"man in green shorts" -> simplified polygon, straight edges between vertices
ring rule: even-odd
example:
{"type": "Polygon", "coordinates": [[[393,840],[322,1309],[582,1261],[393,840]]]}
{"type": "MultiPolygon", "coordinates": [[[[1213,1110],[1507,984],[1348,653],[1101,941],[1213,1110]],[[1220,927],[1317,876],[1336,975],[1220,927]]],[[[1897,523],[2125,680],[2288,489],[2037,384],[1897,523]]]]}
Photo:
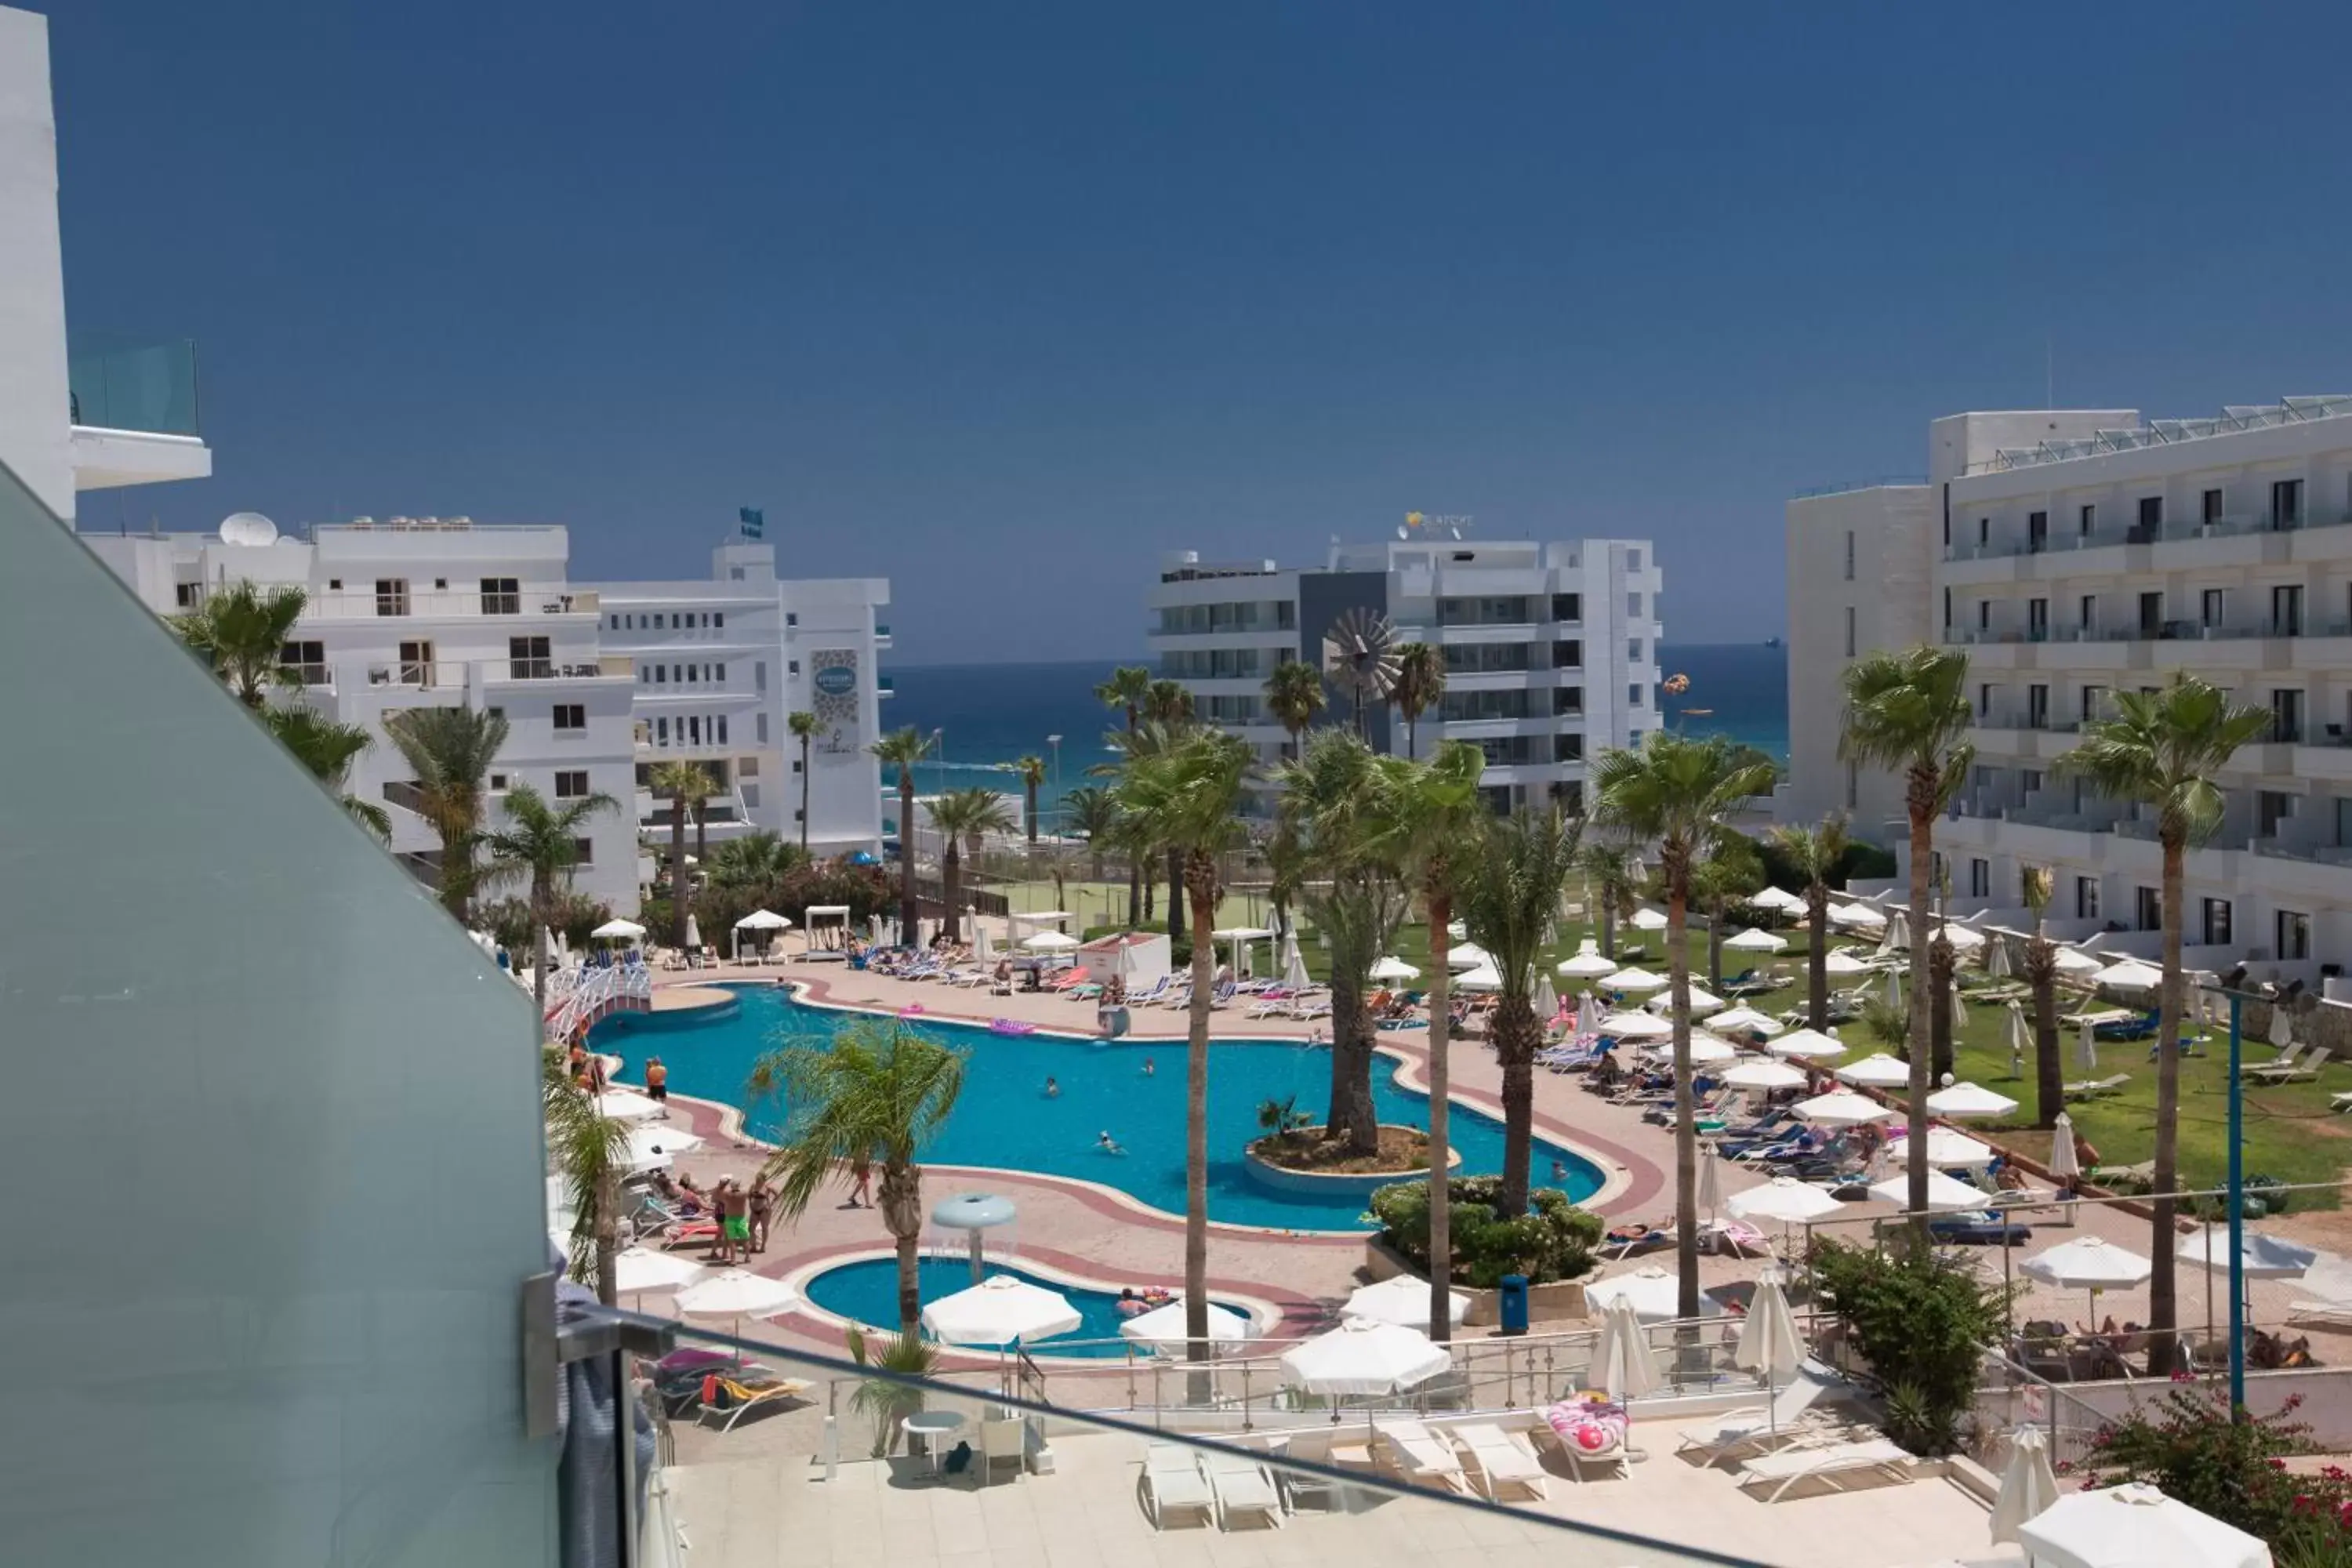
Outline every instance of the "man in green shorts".
{"type": "Polygon", "coordinates": [[[721,1207],[722,1231],[717,1259],[722,1263],[749,1262],[751,1238],[749,1194],[743,1187],[730,1177],[722,1180],[718,1190],[721,1207]]]}

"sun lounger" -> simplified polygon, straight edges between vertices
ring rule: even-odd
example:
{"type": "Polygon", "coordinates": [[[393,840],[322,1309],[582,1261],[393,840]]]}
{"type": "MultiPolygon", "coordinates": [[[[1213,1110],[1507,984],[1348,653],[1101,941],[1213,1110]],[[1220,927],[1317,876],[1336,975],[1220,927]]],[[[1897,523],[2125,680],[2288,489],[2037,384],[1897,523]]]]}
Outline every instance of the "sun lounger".
{"type": "Polygon", "coordinates": [[[1846,1478],[1870,1474],[1899,1483],[1906,1483],[1913,1478],[1912,1455],[1887,1438],[1880,1437],[1862,1441],[1792,1447],[1750,1459],[1741,1467],[1740,1487],[1769,1487],[1765,1501],[1777,1501],[1792,1489],[1811,1480],[1829,1480],[1832,1489],[1843,1490],[1846,1478]]]}
{"type": "Polygon", "coordinates": [[[1381,1458],[1413,1483],[1452,1491],[1466,1492],[1469,1489],[1463,1468],[1450,1447],[1439,1440],[1418,1421],[1396,1420],[1374,1423],[1375,1444],[1381,1458]]]}
{"type": "Polygon", "coordinates": [[[780,1379],[769,1382],[747,1381],[715,1373],[707,1378],[698,1415],[698,1424],[709,1424],[715,1420],[720,1432],[728,1431],[752,1410],[768,1408],[804,1397],[811,1384],[798,1380],[780,1379]]]}
{"type": "Polygon", "coordinates": [[[1165,1530],[1171,1512],[1198,1512],[1206,1523],[1216,1519],[1217,1498],[1201,1469],[1193,1451],[1179,1445],[1156,1443],[1148,1446],[1140,1483],[1147,1514],[1155,1531],[1165,1530]]]}
{"type": "Polygon", "coordinates": [[[2104,1079],[2066,1083],[2063,1087],[2064,1098],[2071,1100],[2093,1099],[2118,1093],[2130,1082],[2130,1074],[2116,1074],[2104,1079]]]}
{"type": "Polygon", "coordinates": [[[1546,1500],[1547,1473],[1533,1450],[1521,1438],[1491,1424],[1480,1423],[1454,1427],[1451,1435],[1467,1459],[1474,1484],[1489,1500],[1501,1501],[1506,1493],[1538,1502],[1546,1500]]]}
{"type": "Polygon", "coordinates": [[[1734,1410],[1711,1424],[1685,1430],[1678,1447],[1678,1453],[1700,1452],[1706,1466],[1763,1454],[1806,1436],[1815,1430],[1803,1422],[1811,1406],[1828,1392],[1828,1384],[1801,1370],[1796,1378],[1776,1396],[1771,1405],[1734,1410]]]}
{"type": "Polygon", "coordinates": [[[1211,1452],[1202,1456],[1203,1466],[1215,1503],[1215,1519],[1220,1529],[1230,1530],[1235,1514],[1262,1517],[1269,1526],[1278,1528],[1282,1523],[1282,1508],[1279,1492],[1265,1464],[1253,1456],[1229,1452],[1211,1452]]]}
{"type": "MultiPolygon", "coordinates": [[[[1345,1489],[1322,1474],[1292,1468],[1286,1463],[1276,1468],[1276,1478],[1288,1507],[1295,1512],[1301,1499],[1312,1498],[1328,1510],[1341,1500],[1345,1489]]],[[[1327,1426],[1290,1434],[1280,1444],[1280,1458],[1328,1466],[1333,1462],[1332,1429],[1327,1426]]]]}
{"type": "Polygon", "coordinates": [[[2242,1077],[2273,1084],[2315,1080],[2333,1053],[2327,1047],[2314,1047],[2299,1063],[2275,1061],[2263,1067],[2242,1072],[2242,1077]]]}

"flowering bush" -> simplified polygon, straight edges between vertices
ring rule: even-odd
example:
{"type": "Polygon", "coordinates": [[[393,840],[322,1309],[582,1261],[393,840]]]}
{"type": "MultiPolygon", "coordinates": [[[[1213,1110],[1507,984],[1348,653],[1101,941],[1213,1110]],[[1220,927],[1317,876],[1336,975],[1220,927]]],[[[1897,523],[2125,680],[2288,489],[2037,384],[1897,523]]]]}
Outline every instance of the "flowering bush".
{"type": "Polygon", "coordinates": [[[2291,1397],[2280,1413],[2232,1421],[2226,1399],[2200,1386],[2179,1385],[2159,1400],[2095,1432],[2084,1468],[2086,1488],[2140,1482],[2271,1542],[2278,1568],[2305,1568],[2352,1562],[2352,1472],[2333,1464],[2315,1474],[2291,1472],[2286,1458],[2313,1451],[2308,1427],[2290,1418],[2301,1397],[2291,1397]]]}

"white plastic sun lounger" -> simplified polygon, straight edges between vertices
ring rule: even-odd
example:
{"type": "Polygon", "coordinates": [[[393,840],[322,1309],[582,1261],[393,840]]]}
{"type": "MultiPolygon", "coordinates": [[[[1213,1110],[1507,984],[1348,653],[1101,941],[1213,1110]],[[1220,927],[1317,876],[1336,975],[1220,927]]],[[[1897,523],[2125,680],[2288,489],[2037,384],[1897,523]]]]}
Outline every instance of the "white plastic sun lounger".
{"type": "Polygon", "coordinates": [[[1451,1491],[1468,1492],[1469,1485],[1460,1462],[1447,1445],[1440,1441],[1417,1421],[1398,1420],[1374,1423],[1374,1434],[1384,1457],[1410,1481],[1451,1491]]]}
{"type": "Polygon", "coordinates": [[[1741,1468],[1740,1487],[1769,1486],[1771,1489],[1763,1500],[1775,1502],[1793,1488],[1811,1479],[1829,1480],[1833,1490],[1844,1490],[1844,1478],[1865,1474],[1905,1484],[1913,1478],[1912,1455],[1887,1438],[1879,1438],[1809,1447],[1794,1447],[1750,1459],[1741,1468]]]}
{"type": "Polygon", "coordinates": [[[1801,1371],[1792,1382],[1778,1394],[1770,1405],[1733,1410],[1710,1426],[1691,1427],[1683,1434],[1677,1452],[1703,1451],[1703,1464],[1713,1466],[1725,1460],[1748,1458],[1800,1440],[1811,1430],[1801,1423],[1808,1411],[1827,1391],[1827,1384],[1801,1371]]]}
{"type": "Polygon", "coordinates": [[[1148,1446],[1140,1480],[1148,1515],[1155,1531],[1165,1530],[1171,1512],[1198,1512],[1205,1523],[1215,1521],[1216,1499],[1192,1450],[1179,1445],[1156,1443],[1148,1446]]]}
{"type": "Polygon", "coordinates": [[[1501,1501],[1507,1493],[1538,1501],[1547,1499],[1547,1473],[1534,1451],[1520,1438],[1491,1424],[1480,1423],[1453,1427],[1452,1436],[1470,1461],[1470,1468],[1477,1487],[1489,1500],[1501,1501]]]}
{"type": "Polygon", "coordinates": [[[1279,1528],[1284,1521],[1279,1493],[1265,1465],[1254,1456],[1218,1452],[1204,1456],[1204,1466],[1216,1506],[1216,1521],[1220,1529],[1230,1530],[1235,1514],[1262,1517],[1269,1526],[1279,1528]]]}

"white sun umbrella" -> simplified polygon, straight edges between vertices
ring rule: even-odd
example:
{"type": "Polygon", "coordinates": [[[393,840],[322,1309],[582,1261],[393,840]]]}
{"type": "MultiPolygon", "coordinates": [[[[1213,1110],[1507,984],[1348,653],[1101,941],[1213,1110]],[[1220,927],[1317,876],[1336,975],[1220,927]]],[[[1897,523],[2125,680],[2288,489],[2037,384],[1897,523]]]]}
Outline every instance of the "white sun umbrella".
{"type": "Polygon", "coordinates": [[[1079,940],[1059,931],[1045,930],[1024,939],[1020,945],[1033,952],[1061,952],[1072,951],[1082,945],[1079,940]]]}
{"type": "Polygon", "coordinates": [[[921,1310],[920,1325],[944,1343],[1000,1348],[1047,1339],[1076,1331],[1082,1323],[1079,1312],[1064,1295],[1010,1275],[998,1274],[964,1289],[933,1301],[921,1310]]]}
{"type": "Polygon", "coordinates": [[[696,915],[689,911],[686,926],[685,945],[690,949],[698,949],[702,944],[696,915]]]}
{"type": "Polygon", "coordinates": [[[1723,1082],[1731,1088],[1764,1091],[1801,1087],[1809,1081],[1809,1075],[1801,1069],[1783,1061],[1765,1058],[1744,1061],[1727,1070],[1723,1076],[1723,1082]]]}
{"type": "Polygon", "coordinates": [[[1551,1019],[1559,1010],[1558,996],[1549,976],[1538,973],[1531,1004],[1538,1021],[1551,1019]]]}
{"type": "Polygon", "coordinates": [[[1859,1125],[1887,1120],[1898,1113],[1886,1105],[1846,1089],[1842,1089],[1799,1102],[1793,1109],[1796,1114],[1817,1125],[1836,1127],[1859,1125]]]}
{"type": "MultiPolygon", "coordinates": [[[[1997,1152],[1990,1144],[1947,1127],[1930,1126],[1927,1135],[1927,1163],[1931,1168],[1983,1168],[1997,1157],[1997,1152]]],[[[1900,1147],[1907,1137],[1907,1129],[1899,1127],[1895,1130],[1892,1140],[1896,1156],[1907,1156],[1907,1151],[1900,1147]]]]}
{"type": "Polygon", "coordinates": [[[1801,895],[1775,887],[1768,887],[1746,900],[1753,907],[1774,910],[1791,914],[1801,914],[1807,911],[1807,901],[1801,895]]]}
{"type": "Polygon", "coordinates": [[[2051,1149],[2046,1166],[2054,1182],[2065,1183],[2081,1176],[2081,1168],[2074,1143],[2074,1125],[2069,1113],[2061,1111],[2053,1121],[2051,1149]]]}
{"type": "Polygon", "coordinates": [[[1574,980],[1596,980],[1616,973],[1618,966],[1616,961],[1599,952],[1593,939],[1586,938],[1581,942],[1578,952],[1556,965],[1556,973],[1563,977],[1574,980]]]}
{"type": "MultiPolygon", "coordinates": [[[[1725,1005],[1723,999],[1693,984],[1689,990],[1689,1015],[1695,1018],[1704,1016],[1720,1011],[1725,1005]]],[[[1662,992],[1651,999],[1650,1006],[1664,1010],[1671,1007],[1671,992],[1662,992]]]]}
{"type": "Polygon", "coordinates": [[[1604,990],[1624,993],[1654,991],[1669,985],[1670,979],[1634,966],[1614,972],[1601,979],[1601,985],[1604,990]]]}
{"type": "Polygon", "coordinates": [[[1823,1189],[1784,1175],[1730,1194],[1726,1204],[1727,1212],[1743,1220],[1772,1220],[1780,1223],[1784,1235],[1783,1255],[1790,1252],[1789,1228],[1843,1211],[1843,1204],[1823,1189]]]}
{"type": "Polygon", "coordinates": [[[1885,1005],[1890,1010],[1900,1011],[1904,1009],[1904,1002],[1900,971],[1890,967],[1885,973],[1885,1005]]]}
{"type": "Polygon", "coordinates": [[[2008,1017],[2008,1040],[2013,1057],[2021,1058],[2036,1049],[2032,1030],[2025,1018],[2022,1002],[2013,1000],[2007,1004],[2008,1017]]]}
{"type": "Polygon", "coordinates": [[[1597,1032],[1603,1037],[1632,1040],[1652,1040],[1668,1038],[1672,1034],[1672,1024],[1643,1012],[1620,1012],[1606,1015],[1599,1022],[1597,1032]]]}
{"type": "MultiPolygon", "coordinates": [[[[1962,1212],[1987,1207],[1989,1194],[1935,1169],[1927,1173],[1927,1209],[1937,1212],[1962,1212]]],[[[1868,1190],[1873,1197],[1907,1212],[1910,1208],[1907,1173],[1899,1174],[1872,1184],[1868,1190]]]]}
{"type": "Polygon", "coordinates": [[[1807,1058],[1828,1059],[1844,1055],[1849,1047],[1834,1036],[1802,1027],[1770,1040],[1766,1047],[1772,1055],[1784,1058],[1807,1058]]]}
{"type": "Polygon", "coordinates": [[[1711,1222],[1722,1205],[1721,1161],[1711,1143],[1700,1157],[1697,1189],[1695,1198],[1696,1206],[1705,1210],[1711,1222]]]}
{"type": "Polygon", "coordinates": [[[1741,1328],[1734,1356],[1734,1365],[1764,1373],[1769,1385],[1793,1375],[1805,1361],[1809,1349],[1794,1321],[1777,1268],[1767,1268],[1759,1277],[1741,1328]]]}
{"type": "Polygon", "coordinates": [[[643,938],[646,933],[646,928],[635,922],[622,919],[614,919],[594,929],[590,934],[593,940],[635,940],[643,938]]]}
{"type": "Polygon", "coordinates": [[[1839,949],[1827,953],[1823,960],[1824,973],[1832,977],[1849,977],[1868,973],[1875,966],[1848,949],[1839,949]]]}
{"type": "Polygon", "coordinates": [[[2283,1052],[2294,1040],[2291,1009],[2282,1005],[2273,1005],[2269,1031],[2269,1043],[2283,1052]]]}
{"type": "Polygon", "coordinates": [[[973,923],[973,963],[984,967],[993,964],[997,956],[987,922],[974,916],[973,923]]]}
{"type": "Polygon", "coordinates": [[[1704,1066],[1737,1060],[1740,1054],[1736,1047],[1703,1032],[1694,1032],[1690,1039],[1689,1051],[1690,1059],[1694,1065],[1704,1066]]]}
{"type": "Polygon", "coordinates": [[[692,1151],[701,1145],[702,1140],[692,1132],[667,1125],[638,1123],[630,1127],[626,1136],[625,1158],[632,1168],[647,1169],[667,1165],[676,1155],[692,1151]]]}
{"type": "Polygon", "coordinates": [[[2020,1527],[2053,1506],[2060,1497],[2057,1479],[2041,1428],[2021,1425],[2011,1433],[2011,1455],[2004,1469],[1990,1521],[1990,1540],[1995,1543],[2018,1541],[2020,1527]]]}
{"type": "Polygon", "coordinates": [[[1768,1037],[1784,1033],[1788,1026],[1772,1016],[1750,1007],[1738,1006],[1713,1016],[1709,1024],[1710,1029],[1722,1033],[1752,1034],[1768,1037]]]}
{"type": "Polygon", "coordinates": [[[1369,973],[1369,977],[1375,982],[1402,981],[1417,978],[1421,973],[1420,969],[1394,956],[1383,956],[1376,962],[1369,973]]]}
{"type": "Polygon", "coordinates": [[[1786,940],[1771,932],[1753,927],[1725,939],[1723,947],[1738,952],[1776,954],[1785,951],[1789,944],[1786,940]]]}
{"type": "Polygon", "coordinates": [[[779,931],[790,928],[793,923],[789,918],[762,908],[754,910],[733,923],[736,930],[779,931]]]}
{"type": "MultiPolygon", "coordinates": [[[[1180,1300],[1120,1321],[1120,1337],[1165,1352],[1183,1351],[1189,1345],[1185,1304],[1180,1300]]],[[[1212,1302],[1207,1309],[1208,1337],[1213,1344],[1239,1342],[1248,1337],[1251,1321],[1236,1310],[1212,1302]]]]}
{"type": "Polygon", "coordinates": [[[1300,963],[1296,922],[1295,919],[1286,926],[1283,938],[1282,963],[1286,974],[1300,963]]]}
{"type": "Polygon", "coordinates": [[[1660,1379],[1638,1312],[1631,1300],[1623,1297],[1611,1298],[1603,1315],[1602,1327],[1585,1381],[1606,1391],[1612,1399],[1622,1401],[1648,1393],[1657,1386],[1660,1379]]]}
{"type": "Polygon", "coordinates": [[[1599,1033],[1601,1024],[1607,1013],[1592,992],[1587,991],[1580,997],[1575,1026],[1578,1035],[1594,1035],[1599,1033]]]}
{"type": "Polygon", "coordinates": [[[1986,953],[1984,967],[1987,975],[1995,978],[2008,978],[2012,973],[2009,942],[2004,939],[1992,942],[1986,953]]]}
{"type": "Polygon", "coordinates": [[[1625,1273],[1588,1282],[1585,1287],[1589,1312],[1608,1313],[1621,1301],[1625,1302],[1642,1323],[1673,1321],[1679,1316],[1679,1283],[1675,1275],[1653,1265],[1625,1273]]]}
{"type": "Polygon", "coordinates": [[[1968,1026],[1969,1016],[1961,990],[1955,984],[1948,994],[1949,1026],[1953,1037],[1958,1038],[1964,1035],[1968,1026]]]}
{"type": "Polygon", "coordinates": [[[783,1281],[730,1267],[678,1290],[673,1301],[678,1311],[689,1316],[730,1318],[734,1322],[734,1336],[740,1338],[742,1318],[768,1318],[794,1307],[800,1300],[800,1294],[783,1281]]]}
{"type": "Polygon", "coordinates": [[[1307,990],[1312,983],[1294,940],[1286,946],[1287,954],[1281,982],[1284,987],[1294,994],[1307,990]]]}
{"type": "MultiPolygon", "coordinates": [[[[1354,1289],[1342,1311],[1345,1318],[1360,1318],[1423,1330],[1430,1326],[1431,1282],[1406,1273],[1354,1289]]],[[[1471,1304],[1468,1294],[1449,1289],[1448,1298],[1452,1323],[1460,1324],[1471,1304]]]]}
{"type": "Polygon", "coordinates": [[[1880,1052],[1834,1069],[1834,1075],[1839,1080],[1851,1086],[1892,1089],[1906,1088],[1909,1082],[1909,1068],[1907,1063],[1885,1052],[1880,1052]]]}
{"type": "Polygon", "coordinates": [[[1909,920],[1906,914],[1900,911],[1890,911],[1886,917],[1884,932],[1878,951],[1883,955],[1895,951],[1907,949],[1910,945],[1909,920]]]}
{"type": "Polygon", "coordinates": [[[2105,1289],[2135,1288],[2149,1279],[2153,1268],[2148,1259],[2098,1237],[2085,1237],[2061,1244],[2021,1261],[2019,1268],[2027,1277],[2059,1288],[2084,1289],[2095,1302],[2097,1293],[2105,1289]]]}
{"type": "Polygon", "coordinates": [[[1499,991],[1503,985],[1503,978],[1491,959],[1486,959],[1475,966],[1453,977],[1453,984],[1455,989],[1465,991],[1499,991]]]}
{"type": "Polygon", "coordinates": [[[2075,948],[2061,946],[2056,952],[2055,965],[2058,974],[2078,977],[2082,977],[2097,973],[2102,966],[2095,958],[2075,948]]]}
{"type": "Polygon", "coordinates": [[[1279,1358],[1286,1383],[1305,1392],[1320,1394],[1376,1396],[1394,1394],[1417,1385],[1451,1369],[1451,1353],[1412,1327],[1362,1319],[1348,1319],[1338,1328],[1296,1344],[1279,1358]]]}
{"type": "Polygon", "coordinates": [[[2032,1568],[2273,1568],[2273,1552],[2261,1539],[2179,1501],[2146,1484],[2128,1484],[2073,1493],[2018,1526],[2016,1537],[2032,1568]]]}
{"type": "Polygon", "coordinates": [[[1664,912],[1651,907],[1644,906],[1637,909],[1628,922],[1634,928],[1647,931],[1664,931],[1668,924],[1668,917],[1664,912]]]}
{"type": "Polygon", "coordinates": [[[620,1294],[639,1295],[648,1291],[672,1291],[698,1280],[707,1271],[702,1265],[682,1256],[652,1248],[635,1247],[621,1249],[615,1256],[615,1289],[620,1294]]]}
{"type": "MultiPolygon", "coordinates": [[[[2241,1250],[2242,1273],[2246,1279],[2287,1279],[2302,1278],[2318,1258],[2317,1250],[2265,1232],[2245,1231],[2241,1250]]],[[[2183,1264],[2217,1273],[2229,1270],[2230,1247],[2227,1226],[2210,1226],[2179,1243],[2177,1255],[2183,1264]]]]}
{"type": "Polygon", "coordinates": [[[1843,905],[1832,905],[1828,912],[1833,923],[1874,929],[1888,924],[1888,917],[1885,911],[1873,905],[1857,901],[1843,905]]]}
{"type": "Polygon", "coordinates": [[[1959,953],[1970,952],[1984,946],[1987,939],[1983,932],[1965,924],[1947,922],[1941,927],[1941,933],[1945,941],[1959,953]]]}
{"type": "Polygon", "coordinates": [[[2090,977],[2095,984],[2116,990],[2130,991],[2153,990],[2161,984],[2164,976],[2161,969],[2136,958],[2127,957],[2095,971],[2090,977]]]}
{"type": "Polygon", "coordinates": [[[2098,1066],[2095,1024],[2086,1019],[2080,1026],[2075,1054],[2078,1066],[2086,1073],[2096,1073],[2098,1066]]]}
{"type": "Polygon", "coordinates": [[[1928,1096],[1926,1106],[1930,1113],[1952,1120],[1974,1120],[2006,1116],[2017,1110],[2019,1101],[1970,1082],[1963,1081],[1937,1090],[1928,1096]]]}
{"type": "Polygon", "coordinates": [[[662,1115],[666,1107],[648,1097],[627,1089],[611,1089],[594,1097],[598,1113],[610,1120],[626,1121],[643,1121],[662,1115]]]}
{"type": "Polygon", "coordinates": [[[1449,946],[1447,962],[1450,968],[1458,970],[1476,967],[1492,962],[1488,952],[1475,942],[1465,941],[1449,946]]]}

